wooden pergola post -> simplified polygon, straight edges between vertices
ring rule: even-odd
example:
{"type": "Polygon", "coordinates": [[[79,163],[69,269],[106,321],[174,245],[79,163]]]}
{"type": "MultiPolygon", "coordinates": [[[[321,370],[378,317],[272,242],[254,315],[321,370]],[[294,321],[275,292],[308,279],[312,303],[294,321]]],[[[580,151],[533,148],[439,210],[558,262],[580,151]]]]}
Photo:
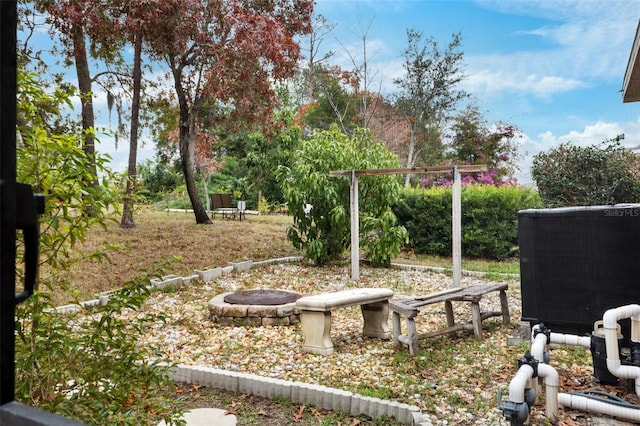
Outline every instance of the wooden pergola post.
{"type": "Polygon", "coordinates": [[[351,276],[352,280],[356,281],[360,279],[359,258],[359,206],[358,183],[358,179],[354,169],[351,173],[350,192],[350,210],[351,232],[351,276]]]}
{"type": "Polygon", "coordinates": [[[346,176],[350,178],[350,210],[351,232],[351,279],[355,281],[360,279],[359,256],[359,211],[358,188],[358,176],[373,175],[407,174],[438,174],[453,171],[452,210],[452,230],[453,282],[454,287],[461,287],[461,235],[461,183],[460,172],[480,172],[488,170],[486,165],[464,165],[460,166],[454,165],[453,169],[449,166],[442,166],[418,168],[379,169],[330,171],[330,177],[346,176]]]}
{"type": "Polygon", "coordinates": [[[454,166],[453,171],[452,202],[452,247],[453,269],[453,287],[457,288],[461,286],[462,267],[461,263],[461,219],[462,215],[461,208],[461,180],[459,171],[457,166],[454,166]]]}

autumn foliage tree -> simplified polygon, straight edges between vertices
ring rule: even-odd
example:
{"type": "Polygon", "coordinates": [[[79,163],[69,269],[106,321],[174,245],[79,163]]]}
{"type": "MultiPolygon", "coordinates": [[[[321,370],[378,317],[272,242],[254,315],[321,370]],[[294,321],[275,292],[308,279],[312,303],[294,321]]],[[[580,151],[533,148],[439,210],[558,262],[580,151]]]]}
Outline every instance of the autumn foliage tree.
{"type": "Polygon", "coordinates": [[[245,126],[266,125],[272,116],[273,107],[277,102],[272,82],[290,77],[294,74],[300,54],[299,46],[294,39],[295,35],[309,32],[313,0],[244,0],[166,0],[162,3],[171,5],[149,25],[155,31],[149,40],[154,56],[165,60],[172,78],[179,108],[179,147],[181,162],[188,193],[197,223],[212,223],[199,197],[195,180],[198,119],[201,107],[207,104],[216,104],[219,108],[219,117],[230,123],[241,123],[245,126]]]}
{"type": "Polygon", "coordinates": [[[471,106],[454,118],[451,127],[451,137],[447,145],[446,158],[457,164],[487,165],[487,172],[466,176],[480,183],[498,185],[512,181],[517,168],[516,164],[519,157],[517,141],[518,131],[516,127],[508,124],[500,123],[489,125],[476,106],[471,106]]]}

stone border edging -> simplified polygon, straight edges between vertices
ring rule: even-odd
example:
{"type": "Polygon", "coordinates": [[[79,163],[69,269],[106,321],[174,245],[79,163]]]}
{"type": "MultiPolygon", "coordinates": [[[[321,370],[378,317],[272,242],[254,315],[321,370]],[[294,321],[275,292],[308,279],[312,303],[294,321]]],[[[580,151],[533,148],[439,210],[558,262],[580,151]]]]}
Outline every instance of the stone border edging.
{"type": "Polygon", "coordinates": [[[267,398],[282,398],[287,399],[294,403],[306,403],[327,410],[341,410],[355,416],[366,415],[375,418],[385,415],[394,417],[396,421],[411,426],[420,424],[424,419],[419,407],[387,400],[355,394],[351,392],[324,386],[264,377],[256,375],[201,366],[189,366],[180,364],[171,369],[170,377],[173,381],[222,389],[238,393],[245,393],[267,398]]]}
{"type": "MultiPolygon", "coordinates": [[[[171,370],[170,377],[173,381],[200,385],[269,398],[282,397],[296,403],[307,403],[328,410],[342,410],[355,416],[366,415],[374,418],[386,415],[394,417],[398,422],[411,426],[416,426],[427,420],[417,406],[355,394],[351,392],[324,386],[269,378],[256,375],[217,369],[211,367],[178,365],[171,370]]],[[[201,279],[206,282],[234,271],[239,272],[261,266],[272,264],[302,262],[303,256],[291,256],[254,262],[255,261],[230,262],[229,266],[194,272],[191,276],[183,277],[172,275],[152,279],[149,290],[162,289],[168,286],[177,286],[188,284],[193,280],[201,279]]],[[[106,305],[112,290],[98,294],[98,299],[57,307],[56,311],[63,314],[75,312],[95,306],[106,305]]],[[[409,264],[391,263],[393,269],[425,271],[445,273],[448,268],[409,264]]],[[[463,275],[478,277],[486,277],[488,273],[462,270],[463,275]]],[[[519,277],[515,274],[500,274],[507,276],[519,277]]]]}

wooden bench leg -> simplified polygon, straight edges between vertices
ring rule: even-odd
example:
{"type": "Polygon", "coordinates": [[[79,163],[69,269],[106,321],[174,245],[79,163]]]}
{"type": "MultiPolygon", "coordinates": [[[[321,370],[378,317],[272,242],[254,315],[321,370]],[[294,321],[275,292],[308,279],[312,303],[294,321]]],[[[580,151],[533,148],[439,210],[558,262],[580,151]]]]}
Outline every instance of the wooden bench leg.
{"type": "Polygon", "coordinates": [[[505,290],[501,290],[500,293],[501,313],[502,311],[503,323],[504,325],[508,325],[510,322],[510,316],[508,302],[507,295],[505,290]]]}
{"type": "Polygon", "coordinates": [[[321,312],[302,310],[300,314],[300,319],[304,335],[303,351],[323,355],[328,355],[334,352],[333,344],[330,336],[331,326],[331,312],[321,312]]]}
{"type": "Polygon", "coordinates": [[[387,300],[374,303],[361,305],[361,309],[364,321],[363,334],[364,336],[380,338],[381,339],[389,339],[391,335],[388,324],[388,318],[389,308],[387,300]]]}
{"type": "Polygon", "coordinates": [[[415,322],[413,318],[407,318],[406,323],[407,328],[407,332],[409,353],[414,356],[417,354],[419,348],[418,343],[418,337],[415,322]]]}
{"type": "MultiPolygon", "coordinates": [[[[447,327],[451,327],[455,326],[455,321],[454,314],[451,301],[445,301],[445,310],[447,325],[447,327]]],[[[455,331],[453,331],[447,334],[451,337],[455,336],[455,331]]]]}
{"type": "Polygon", "coordinates": [[[400,342],[399,337],[401,333],[401,318],[399,313],[394,311],[392,314],[392,318],[393,338],[393,343],[394,347],[400,347],[400,342]]]}
{"type": "Polygon", "coordinates": [[[480,310],[480,306],[479,302],[471,302],[472,324],[475,336],[481,339],[483,338],[482,333],[482,319],[480,310]]]}

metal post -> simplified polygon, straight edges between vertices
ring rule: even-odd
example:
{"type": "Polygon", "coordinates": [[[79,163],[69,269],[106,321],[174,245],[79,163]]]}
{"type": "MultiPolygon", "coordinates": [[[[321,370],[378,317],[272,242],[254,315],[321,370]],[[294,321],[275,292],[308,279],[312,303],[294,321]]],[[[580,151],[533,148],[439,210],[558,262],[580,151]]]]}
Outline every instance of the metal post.
{"type": "Polygon", "coordinates": [[[350,206],[351,228],[351,278],[355,281],[359,280],[360,275],[359,266],[359,210],[358,187],[358,181],[354,169],[351,174],[350,193],[350,206]]]}
{"type": "Polygon", "coordinates": [[[0,180],[0,297],[0,405],[13,401],[15,393],[15,322],[14,318],[15,300],[16,211],[16,58],[17,28],[16,1],[2,1],[0,5],[0,28],[2,32],[0,39],[0,180]]]}
{"type": "Polygon", "coordinates": [[[459,171],[457,166],[454,166],[453,173],[452,208],[452,246],[453,268],[453,286],[457,288],[461,286],[461,221],[461,180],[459,171]]]}

